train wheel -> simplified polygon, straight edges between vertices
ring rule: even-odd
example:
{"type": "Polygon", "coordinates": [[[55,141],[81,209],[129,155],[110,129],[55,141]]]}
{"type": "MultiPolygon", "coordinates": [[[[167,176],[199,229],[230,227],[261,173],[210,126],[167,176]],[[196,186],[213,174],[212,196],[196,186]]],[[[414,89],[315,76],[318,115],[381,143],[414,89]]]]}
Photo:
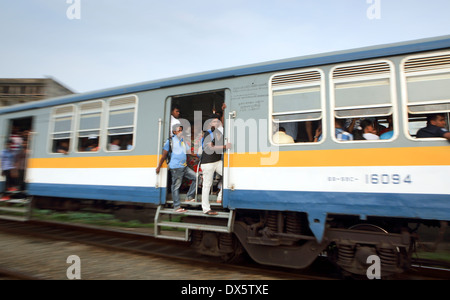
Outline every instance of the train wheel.
{"type": "MultiPolygon", "coordinates": [[[[365,244],[347,240],[348,241],[337,243],[337,265],[346,271],[352,274],[361,275],[365,276],[367,271],[370,266],[367,262],[367,258],[372,255],[376,255],[380,258],[381,266],[381,272],[382,276],[388,276],[398,272],[400,270],[399,266],[403,253],[399,248],[386,243],[379,243],[365,244]]],[[[348,228],[351,230],[384,233],[388,234],[388,231],[376,225],[370,224],[358,224],[348,228]]]]}
{"type": "Polygon", "coordinates": [[[228,251],[221,255],[221,260],[225,262],[234,264],[239,263],[243,261],[245,256],[245,251],[243,247],[237,238],[232,234],[221,234],[220,237],[219,244],[222,251],[228,251]]]}
{"type": "Polygon", "coordinates": [[[240,262],[244,256],[245,251],[238,239],[232,234],[211,232],[201,231],[193,231],[192,234],[191,244],[194,249],[199,253],[203,255],[220,257],[222,261],[229,263],[233,263],[240,262]]]}

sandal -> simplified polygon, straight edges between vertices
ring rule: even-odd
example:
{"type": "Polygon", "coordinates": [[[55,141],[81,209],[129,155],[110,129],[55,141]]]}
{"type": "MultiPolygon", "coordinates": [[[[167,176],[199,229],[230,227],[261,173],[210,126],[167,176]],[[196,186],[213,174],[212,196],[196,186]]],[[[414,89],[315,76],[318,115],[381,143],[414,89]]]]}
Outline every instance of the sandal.
{"type": "Polygon", "coordinates": [[[206,212],[205,213],[205,214],[210,215],[218,215],[218,213],[214,211],[210,210],[206,212]]]}
{"type": "Polygon", "coordinates": [[[185,200],[185,202],[196,202],[196,199],[188,199],[190,200],[185,200]]]}
{"type": "Polygon", "coordinates": [[[177,213],[182,213],[187,212],[187,210],[182,208],[179,208],[174,211],[177,213]]]}

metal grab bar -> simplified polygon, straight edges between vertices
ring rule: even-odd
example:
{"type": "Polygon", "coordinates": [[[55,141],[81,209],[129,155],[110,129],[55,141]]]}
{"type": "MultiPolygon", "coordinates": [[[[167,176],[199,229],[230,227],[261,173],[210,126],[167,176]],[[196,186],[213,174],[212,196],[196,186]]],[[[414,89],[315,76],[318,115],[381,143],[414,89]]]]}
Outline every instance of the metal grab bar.
{"type": "MultiPolygon", "coordinates": [[[[232,124],[231,119],[236,117],[236,111],[231,111],[233,112],[229,112],[228,117],[228,122],[227,127],[228,125],[227,132],[228,130],[226,141],[226,145],[231,139],[232,141],[231,134],[231,128],[233,127],[232,124]]],[[[230,158],[231,148],[227,150],[227,185],[228,189],[230,189],[234,190],[234,185],[230,184],[230,158]]],[[[234,145],[230,146],[233,147],[233,146],[234,145]]]]}
{"type": "MultiPolygon", "coordinates": [[[[157,159],[156,166],[158,166],[160,158],[160,154],[161,138],[162,120],[160,117],[158,120],[158,134],[157,153],[157,159]]],[[[160,180],[161,176],[160,175],[161,172],[159,172],[159,174],[156,174],[155,188],[157,188],[157,190],[160,186],[160,180]]]]}

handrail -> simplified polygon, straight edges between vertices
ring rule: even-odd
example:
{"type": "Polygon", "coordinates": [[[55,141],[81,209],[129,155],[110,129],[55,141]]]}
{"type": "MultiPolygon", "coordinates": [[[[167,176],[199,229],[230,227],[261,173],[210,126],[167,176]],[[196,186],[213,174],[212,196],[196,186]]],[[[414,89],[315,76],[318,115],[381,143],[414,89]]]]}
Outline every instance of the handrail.
{"type": "MultiPolygon", "coordinates": [[[[156,166],[158,166],[160,158],[160,154],[161,138],[162,120],[160,117],[158,120],[158,134],[157,153],[157,159],[156,166]]],[[[162,176],[158,175],[162,172],[159,172],[159,174],[156,174],[155,188],[157,188],[157,190],[160,186],[160,177],[162,176]]]]}
{"type": "MultiPolygon", "coordinates": [[[[226,145],[231,139],[231,129],[232,125],[231,118],[233,118],[233,120],[236,116],[236,111],[231,111],[233,112],[229,112],[227,126],[228,126],[227,130],[228,130],[226,142],[226,145]]],[[[231,149],[228,149],[227,152],[227,183],[228,189],[234,189],[234,185],[230,185],[230,157],[231,149]]]]}

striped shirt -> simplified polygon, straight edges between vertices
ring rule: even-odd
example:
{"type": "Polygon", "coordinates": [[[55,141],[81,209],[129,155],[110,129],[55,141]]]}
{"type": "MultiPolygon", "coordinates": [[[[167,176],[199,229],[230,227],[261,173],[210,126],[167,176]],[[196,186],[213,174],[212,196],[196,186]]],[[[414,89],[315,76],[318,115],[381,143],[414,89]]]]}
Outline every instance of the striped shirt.
{"type": "Polygon", "coordinates": [[[349,141],[353,140],[353,135],[347,132],[340,128],[335,128],[335,133],[337,140],[342,141],[349,141]]]}
{"type": "Polygon", "coordinates": [[[6,149],[4,149],[1,154],[1,167],[2,171],[14,169],[15,155],[16,153],[17,152],[6,149]]]}

